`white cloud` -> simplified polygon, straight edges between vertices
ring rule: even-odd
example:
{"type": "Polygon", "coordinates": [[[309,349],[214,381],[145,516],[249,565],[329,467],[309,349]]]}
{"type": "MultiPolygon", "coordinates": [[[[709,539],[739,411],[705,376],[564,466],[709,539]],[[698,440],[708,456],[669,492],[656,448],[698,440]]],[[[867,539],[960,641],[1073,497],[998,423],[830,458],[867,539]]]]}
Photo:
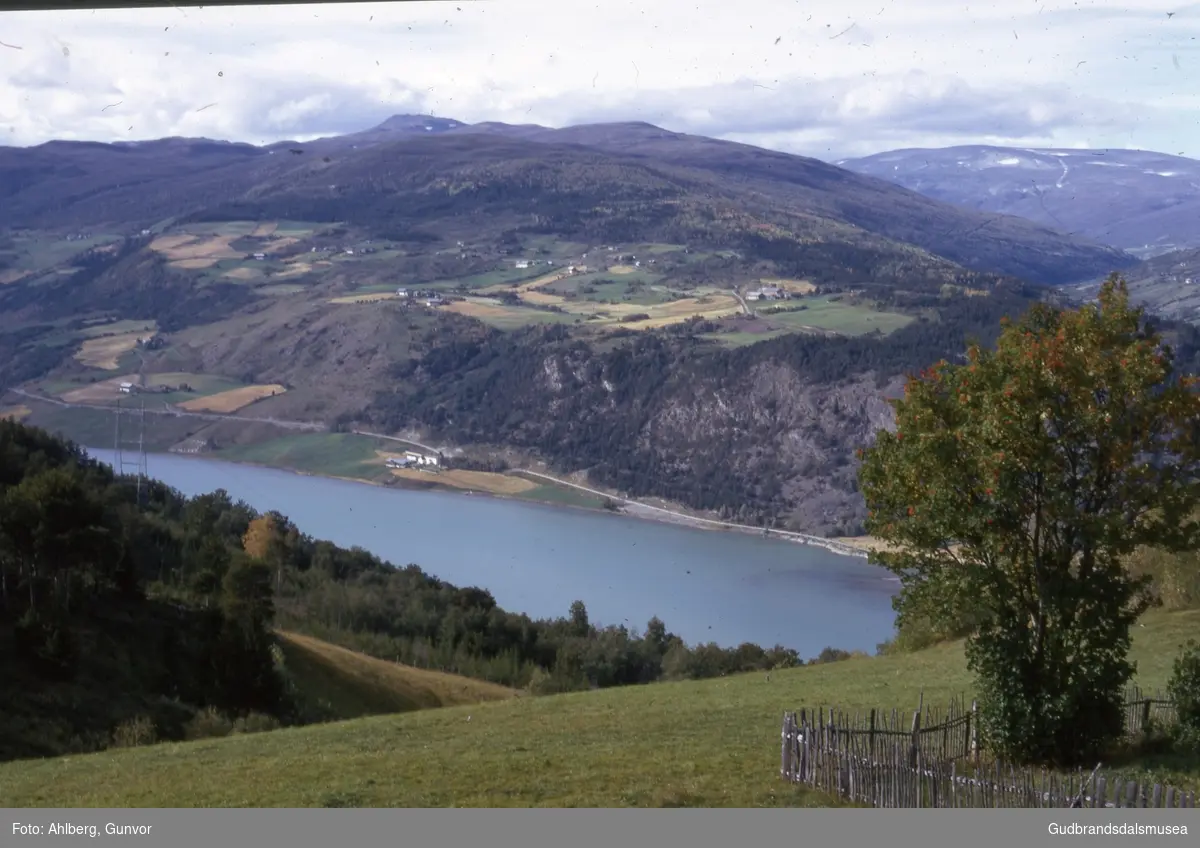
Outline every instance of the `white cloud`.
{"type": "Polygon", "coordinates": [[[1141,0],[1131,9],[1111,0],[1008,0],[983,6],[959,0],[848,0],[819,4],[791,0],[616,2],[597,4],[512,0],[495,3],[446,2],[6,13],[0,53],[0,138],[21,146],[58,138],[109,140],[195,135],[261,142],[353,131],[400,112],[429,112],[470,122],[487,120],[554,125],[632,119],[834,159],[892,148],[978,142],[1073,146],[1130,146],[1200,156],[1196,93],[1200,86],[1200,4],[1179,7],[1169,0],[1141,0]]]}

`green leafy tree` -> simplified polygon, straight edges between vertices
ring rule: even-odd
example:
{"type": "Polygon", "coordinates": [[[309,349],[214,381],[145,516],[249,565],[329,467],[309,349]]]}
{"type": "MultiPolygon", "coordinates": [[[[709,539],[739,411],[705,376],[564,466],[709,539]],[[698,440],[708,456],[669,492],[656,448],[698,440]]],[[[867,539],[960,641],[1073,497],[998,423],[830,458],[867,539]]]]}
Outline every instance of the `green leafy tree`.
{"type": "Polygon", "coordinates": [[[1123,561],[1138,545],[1183,549],[1198,535],[1193,509],[1200,494],[1200,398],[1192,390],[1196,378],[1175,375],[1171,352],[1129,304],[1125,283],[1114,275],[1103,285],[1098,302],[1070,311],[1037,305],[1016,325],[1005,320],[995,351],[971,345],[964,365],[938,364],[908,381],[903,399],[896,401],[896,432],[882,432],[864,455],[859,477],[869,512],[867,530],[894,545],[872,558],[899,576],[903,586],[896,603],[901,628],[909,614],[961,617],[968,606],[973,612],[966,656],[979,681],[984,729],[995,753],[1015,760],[1068,763],[1090,758],[1122,729],[1121,691],[1136,669],[1128,659],[1131,625],[1150,603],[1146,579],[1132,576],[1123,561]]]}

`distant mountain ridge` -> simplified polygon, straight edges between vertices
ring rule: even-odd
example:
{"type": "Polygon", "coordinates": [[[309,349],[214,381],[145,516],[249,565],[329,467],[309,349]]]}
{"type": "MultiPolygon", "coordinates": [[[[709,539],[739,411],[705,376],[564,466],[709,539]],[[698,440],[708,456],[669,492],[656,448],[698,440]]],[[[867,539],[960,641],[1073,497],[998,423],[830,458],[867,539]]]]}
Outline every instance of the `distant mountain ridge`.
{"type": "Polygon", "coordinates": [[[1200,247],[1200,160],[1141,150],[1026,148],[983,146],[960,146],[937,149],[903,149],[835,163],[858,173],[891,181],[930,197],[974,210],[1017,216],[1141,255],[1154,255],[1181,248],[1200,247]]]}
{"type": "MultiPolygon", "coordinates": [[[[969,212],[897,186],[814,159],[671,131],[637,122],[574,126],[561,129],[488,123],[474,125],[426,115],[397,115],[366,131],[305,142],[283,142],[265,147],[200,139],[167,139],[119,145],[56,141],[30,148],[0,148],[0,227],[58,228],[121,225],[135,231],[163,220],[222,214],[255,217],[348,216],[403,220],[406,225],[473,219],[490,226],[485,210],[503,207],[504,215],[546,215],[547,202],[573,220],[608,197],[628,197],[648,231],[668,229],[678,236],[710,230],[712,221],[742,219],[745,226],[782,226],[817,244],[893,244],[884,252],[922,250],[972,270],[1000,273],[1043,284],[1079,282],[1135,263],[1126,253],[1019,218],[969,212]],[[539,198],[527,188],[543,179],[550,162],[559,179],[551,194],[539,198]],[[440,199],[448,182],[476,186],[470,193],[440,199]],[[571,185],[588,186],[582,194],[571,185]]],[[[581,219],[570,226],[581,236],[586,231],[581,219]]]]}

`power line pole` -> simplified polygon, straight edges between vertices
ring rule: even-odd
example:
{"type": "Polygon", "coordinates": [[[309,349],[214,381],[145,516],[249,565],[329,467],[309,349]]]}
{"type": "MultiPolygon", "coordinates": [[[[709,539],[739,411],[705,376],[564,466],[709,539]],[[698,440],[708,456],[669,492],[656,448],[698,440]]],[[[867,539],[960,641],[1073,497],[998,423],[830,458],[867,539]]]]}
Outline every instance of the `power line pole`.
{"type": "Polygon", "coordinates": [[[136,503],[140,506],[142,502],[142,496],[148,476],[148,466],[145,442],[145,407],[144,398],[136,408],[127,407],[118,398],[115,413],[114,469],[118,476],[134,476],[136,503]],[[122,419],[128,419],[128,424],[123,426],[122,419]]]}

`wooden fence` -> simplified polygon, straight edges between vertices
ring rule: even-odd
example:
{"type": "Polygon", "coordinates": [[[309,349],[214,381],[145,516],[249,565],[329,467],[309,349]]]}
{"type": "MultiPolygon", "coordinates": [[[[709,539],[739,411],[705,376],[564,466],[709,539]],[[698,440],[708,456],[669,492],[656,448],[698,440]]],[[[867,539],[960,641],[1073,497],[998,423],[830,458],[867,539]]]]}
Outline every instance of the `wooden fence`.
{"type": "MultiPolygon", "coordinates": [[[[1195,793],[1102,775],[1065,775],[980,762],[977,707],[959,700],[944,713],[920,707],[908,719],[898,711],[874,710],[853,714],[823,709],[784,713],[780,775],[791,782],[809,785],[852,801],[876,807],[1195,807],[1195,793]]],[[[1126,696],[1126,732],[1136,734],[1153,724],[1162,726],[1176,719],[1171,701],[1133,689],[1126,696]]]]}

